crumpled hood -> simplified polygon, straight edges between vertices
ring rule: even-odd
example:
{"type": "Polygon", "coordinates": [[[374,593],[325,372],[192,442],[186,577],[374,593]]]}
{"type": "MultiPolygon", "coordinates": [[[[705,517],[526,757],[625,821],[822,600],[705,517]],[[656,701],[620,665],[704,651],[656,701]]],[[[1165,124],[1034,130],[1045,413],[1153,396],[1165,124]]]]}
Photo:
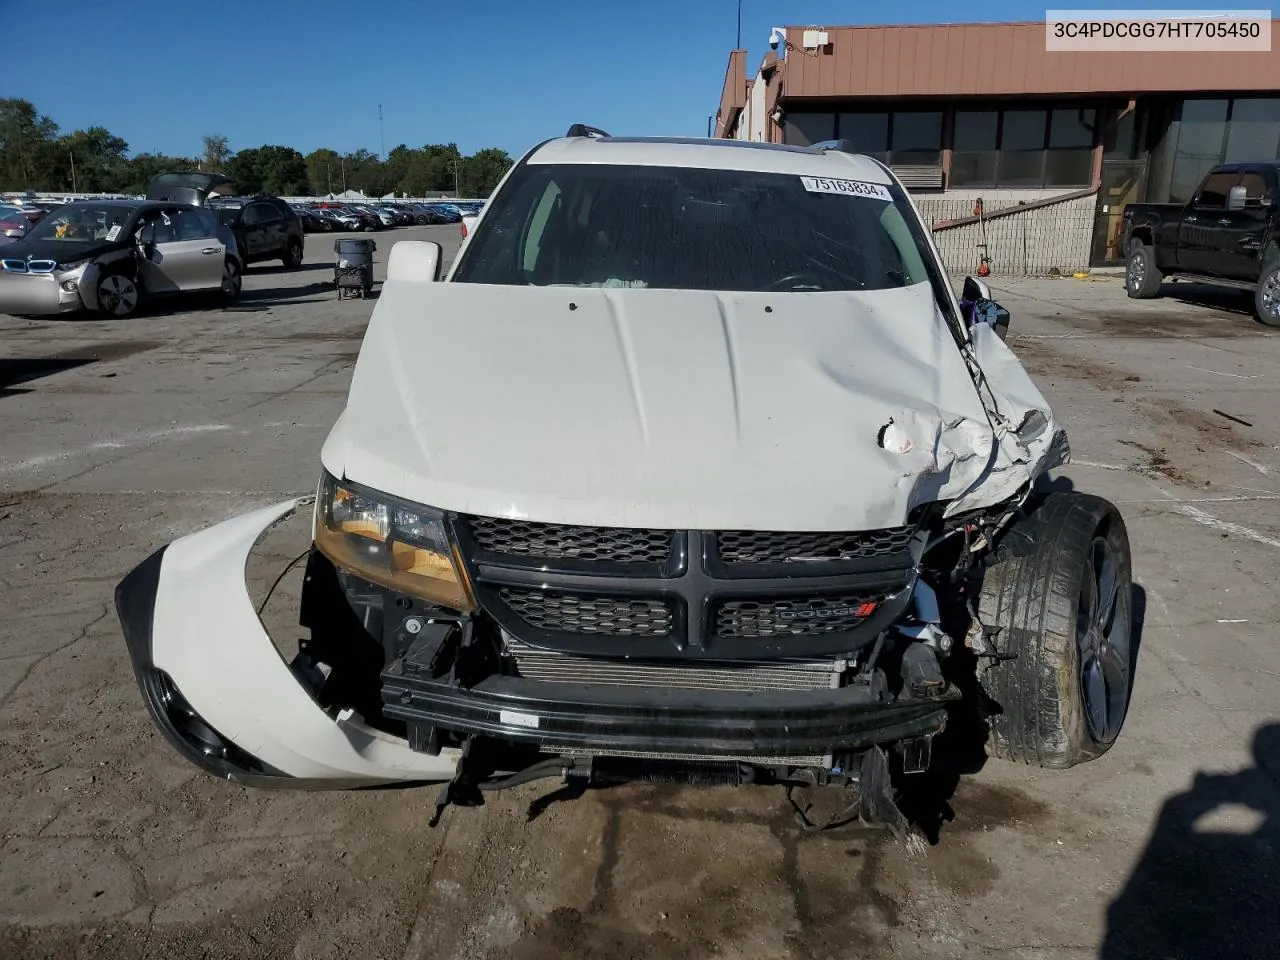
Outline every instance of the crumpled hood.
{"type": "Polygon", "coordinates": [[[927,284],[887,291],[778,294],[514,287],[392,280],[384,286],[356,364],[348,404],[321,454],[333,474],[406,499],[460,512],[576,524],[702,529],[853,530],[900,525],[921,502],[962,499],[952,507],[977,507],[1006,498],[1033,474],[1048,448],[1053,427],[1047,406],[1008,349],[994,335],[975,337],[975,347],[1011,382],[1009,391],[991,383],[1000,412],[993,422],[927,284]],[[1025,422],[1031,409],[1040,410],[1033,441],[1020,442],[1005,429],[1025,422]]]}

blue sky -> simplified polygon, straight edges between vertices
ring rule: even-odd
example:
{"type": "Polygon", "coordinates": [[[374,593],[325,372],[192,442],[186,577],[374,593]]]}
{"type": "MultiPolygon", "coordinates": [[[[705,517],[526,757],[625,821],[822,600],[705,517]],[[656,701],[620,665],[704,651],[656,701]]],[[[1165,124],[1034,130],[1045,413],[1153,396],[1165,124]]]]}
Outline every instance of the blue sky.
{"type": "MultiPolygon", "coordinates": [[[[561,134],[573,122],[587,122],[617,133],[705,136],[708,115],[715,113],[728,52],[735,43],[737,0],[476,0],[442,3],[425,0],[201,0],[62,0],[54,19],[72,28],[49,30],[49,3],[0,0],[0,36],[45,39],[17,41],[26,66],[5,71],[1,95],[27,98],[65,130],[103,125],[129,142],[131,150],[196,155],[202,134],[224,133],[234,149],[279,142],[300,149],[379,150],[378,104],[383,108],[386,147],[455,141],[465,152],[496,145],[516,155],[544,138],[561,134]]],[[[1043,19],[1044,3],[961,4],[924,0],[879,4],[826,0],[742,0],[742,38],[754,71],[773,25],[1043,19]]],[[[1126,0],[1113,9],[1170,8],[1178,4],[1126,0]]],[[[1086,6],[1061,1],[1054,8],[1086,6]]]]}

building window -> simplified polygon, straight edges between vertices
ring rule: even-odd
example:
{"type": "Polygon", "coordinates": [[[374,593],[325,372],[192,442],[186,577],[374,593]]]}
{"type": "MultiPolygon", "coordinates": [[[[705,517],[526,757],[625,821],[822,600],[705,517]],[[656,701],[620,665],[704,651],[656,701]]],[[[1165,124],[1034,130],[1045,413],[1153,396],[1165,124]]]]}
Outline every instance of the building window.
{"type": "Polygon", "coordinates": [[[942,111],[868,111],[864,112],[845,112],[837,116],[835,137],[852,142],[857,152],[871,156],[891,166],[939,166],[941,162],[942,130],[942,111]]]}
{"type": "Polygon", "coordinates": [[[786,116],[784,127],[784,142],[790,145],[807,146],[834,138],[835,118],[834,113],[813,113],[789,112],[786,116]]]}
{"type": "Polygon", "coordinates": [[[999,129],[999,111],[956,111],[951,165],[950,184],[954,186],[973,184],[990,185],[996,182],[996,153],[999,129]]]}
{"type": "Polygon", "coordinates": [[[1224,158],[1224,162],[1251,162],[1280,158],[1280,99],[1257,98],[1253,99],[1237,99],[1232,102],[1224,158]]]}
{"type": "Polygon", "coordinates": [[[1045,186],[1087,185],[1091,182],[1093,165],[1093,147],[1097,113],[1094,109],[1053,109],[1050,114],[1048,147],[1045,160],[1045,186]]]}
{"type": "Polygon", "coordinates": [[[885,112],[861,112],[857,113],[841,113],[838,118],[839,137],[851,141],[857,151],[874,157],[885,163],[889,163],[889,142],[890,114],[885,112]]]}
{"type": "Polygon", "coordinates": [[[942,111],[904,112],[892,113],[891,138],[889,145],[891,166],[923,165],[938,166],[941,161],[942,129],[942,111]]]}
{"type": "MultiPolygon", "coordinates": [[[[1191,199],[1197,187],[1212,167],[1225,162],[1267,161],[1280,158],[1280,99],[1275,98],[1188,99],[1180,103],[1180,118],[1171,121],[1161,143],[1153,152],[1152,190],[1149,199],[1183,203],[1191,199]]],[[[1174,103],[1173,116],[1178,117],[1178,104],[1174,103]]]]}
{"type": "Polygon", "coordinates": [[[1189,100],[1184,102],[1174,159],[1170,196],[1172,202],[1186,202],[1209,170],[1221,161],[1226,131],[1226,123],[1230,102],[1225,99],[1212,100],[1189,100]]]}
{"type": "Polygon", "coordinates": [[[1056,186],[1085,186],[1090,183],[1097,112],[1094,108],[1018,109],[995,111],[956,111],[950,186],[987,186],[1017,188],[1056,186]]]}

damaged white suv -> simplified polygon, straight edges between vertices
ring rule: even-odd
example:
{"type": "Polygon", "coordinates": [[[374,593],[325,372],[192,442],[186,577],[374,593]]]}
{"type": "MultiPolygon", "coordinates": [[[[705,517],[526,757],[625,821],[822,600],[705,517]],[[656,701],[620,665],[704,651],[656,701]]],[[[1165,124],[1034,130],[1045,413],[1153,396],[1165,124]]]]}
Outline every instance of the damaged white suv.
{"type": "Polygon", "coordinates": [[[173,746],[209,772],[241,783],[296,786],[445,781],[441,802],[478,802],[479,792],[549,776],[585,783],[640,777],[849,786],[861,817],[902,825],[890,785],[929,767],[933,740],[957,711],[979,712],[993,755],[1058,768],[1100,755],[1117,737],[1130,697],[1130,555],[1124,522],[1114,506],[1092,495],[1047,491],[1039,478],[1067,457],[1066,441],[1043,398],[1002,339],[1009,318],[976,280],[956,299],[926,227],[895,176],[877,161],[823,145],[802,148],[718,141],[614,138],[580,130],[536,147],[508,172],[443,281],[437,244],[398,242],[357,362],[346,407],[325,443],[300,620],[311,636],[286,664],[257,617],[245,584],[246,557],[267,529],[310,499],[282,502],[177,541],[145,561],[119,585],[116,602],[146,703],[173,746]]]}

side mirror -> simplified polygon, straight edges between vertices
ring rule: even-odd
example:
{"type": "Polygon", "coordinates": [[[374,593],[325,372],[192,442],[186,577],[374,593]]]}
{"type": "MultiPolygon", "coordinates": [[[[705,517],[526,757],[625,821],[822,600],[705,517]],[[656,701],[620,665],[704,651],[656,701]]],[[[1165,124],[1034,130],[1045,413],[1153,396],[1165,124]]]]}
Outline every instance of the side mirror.
{"type": "Polygon", "coordinates": [[[985,281],[970,276],[965,278],[961,295],[961,300],[968,301],[991,300],[991,290],[985,281]]]}
{"type": "Polygon", "coordinates": [[[1010,315],[1008,311],[993,300],[986,298],[980,298],[975,301],[973,307],[973,324],[985,324],[992,327],[1002,341],[1006,338],[1010,322],[1010,315]]]}
{"type": "Polygon", "coordinates": [[[392,246],[387,266],[387,280],[417,282],[439,280],[442,261],[442,249],[439,243],[427,241],[399,241],[392,246]]]}
{"type": "Polygon", "coordinates": [[[1227,199],[1227,209],[1230,211],[1236,211],[1245,209],[1247,201],[1247,190],[1245,186],[1241,185],[1230,187],[1227,199]]]}

